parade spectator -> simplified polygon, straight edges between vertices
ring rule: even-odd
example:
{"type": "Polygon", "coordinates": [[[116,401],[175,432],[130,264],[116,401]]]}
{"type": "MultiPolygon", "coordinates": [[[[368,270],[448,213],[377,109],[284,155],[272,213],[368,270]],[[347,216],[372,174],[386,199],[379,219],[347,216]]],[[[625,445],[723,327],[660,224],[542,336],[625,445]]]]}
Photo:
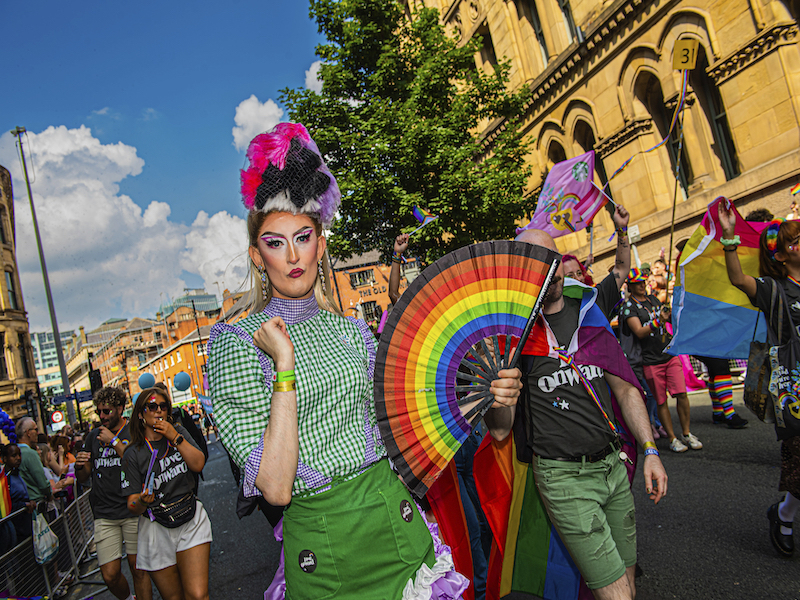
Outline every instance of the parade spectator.
{"type": "Polygon", "coordinates": [[[139,516],[138,541],[136,564],[137,568],[148,572],[164,600],[207,600],[210,547],[212,539],[211,525],[204,507],[194,494],[195,480],[192,474],[202,471],[206,458],[185,428],[177,422],[173,427],[171,401],[160,387],[141,390],[133,409],[130,422],[131,441],[124,454],[125,486],[129,493],[127,503],[130,512],[139,516]]]}
{"type": "Polygon", "coordinates": [[[127,401],[127,396],[121,387],[107,386],[97,392],[94,397],[95,411],[101,422],[101,426],[89,432],[84,449],[77,454],[75,466],[78,479],[82,484],[91,478],[91,489],[89,499],[93,514],[97,560],[103,579],[111,593],[120,600],[132,598],[128,582],[122,572],[123,542],[132,577],[135,595],[138,600],[152,600],[152,588],[148,573],[136,568],[136,560],[138,549],[138,517],[132,516],[127,506],[129,488],[122,485],[128,481],[123,478],[122,457],[131,439],[129,422],[123,415],[127,401]]]}
{"type": "Polygon", "coordinates": [[[748,213],[745,218],[746,221],[755,222],[768,222],[773,220],[774,216],[772,212],[765,208],[759,208],[761,209],[756,209],[748,213]]]}
{"type": "Polygon", "coordinates": [[[12,546],[26,539],[32,535],[32,518],[31,514],[36,507],[36,502],[30,499],[26,485],[21,476],[19,471],[22,461],[22,456],[19,446],[10,443],[5,449],[6,457],[4,468],[8,480],[11,502],[11,514],[25,507],[25,512],[13,518],[11,522],[15,534],[12,546]]]}
{"type": "MultiPolygon", "coordinates": [[[[759,254],[759,279],[743,273],[737,253],[740,237],[734,235],[736,219],[734,210],[723,201],[719,203],[718,213],[722,231],[721,242],[724,246],[727,272],[731,283],[746,294],[754,306],[758,307],[767,316],[770,333],[769,339],[791,339],[791,329],[800,326],[800,244],[800,221],[774,220],[761,232],[759,254]],[[784,310],[788,309],[789,320],[771,309],[772,290],[775,285],[782,287],[789,304],[784,310]]],[[[786,492],[783,500],[772,505],[768,511],[770,538],[774,547],[780,555],[791,556],[794,550],[793,521],[800,505],[800,436],[793,435],[776,423],[775,427],[778,438],[781,442],[781,468],[779,491],[786,492]]],[[[795,375],[790,374],[793,388],[800,384],[795,375]]]]}
{"type": "Polygon", "coordinates": [[[61,435],[58,435],[51,437],[50,442],[51,448],[58,458],[59,464],[61,467],[61,471],[63,472],[64,467],[74,463],[76,459],[75,458],[71,451],[71,444],[68,437],[61,435]]]}
{"type": "Polygon", "coordinates": [[[38,435],[38,428],[35,421],[29,417],[23,417],[16,422],[15,431],[21,453],[21,463],[19,469],[19,473],[26,485],[30,499],[37,503],[44,500],[49,500],[53,497],[50,484],[45,476],[37,445],[38,435]]]}
{"type": "Polygon", "coordinates": [[[672,312],[655,297],[646,293],[646,278],[640,270],[632,268],[628,280],[628,286],[631,296],[622,308],[621,317],[632,332],[641,342],[644,375],[650,389],[658,404],[658,415],[670,441],[670,449],[674,452],[684,452],[689,448],[696,450],[702,449],[702,443],[690,430],[690,406],[680,358],[665,353],[664,349],[671,338],[666,329],[666,324],[672,312]],[[667,400],[668,391],[676,400],[678,415],[683,434],[681,440],[675,436],[667,400]]]}
{"type": "MultiPolygon", "coordinates": [[[[372,382],[376,356],[375,339],[364,322],[342,317],[332,298],[323,226],[329,225],[341,201],[337,186],[304,126],[282,122],[271,132],[255,137],[248,150],[249,166],[242,174],[242,191],[248,212],[249,253],[254,286],[247,317],[232,325],[218,323],[210,334],[208,371],[216,419],[223,443],[245,473],[244,492],[248,497],[261,493],[271,505],[287,505],[282,522],[274,531],[283,541],[285,583],[278,575],[265,596],[320,598],[399,598],[423,576],[428,585],[448,582],[453,597],[459,596],[469,583],[446,563],[446,548],[435,544],[410,495],[390,466],[376,424],[372,382]],[[437,562],[437,548],[443,560],[437,562]]],[[[519,371],[500,371],[502,378],[490,386],[497,399],[514,403],[519,393],[519,371]]]]}
{"type": "Polygon", "coordinates": [[[790,213],[786,215],[786,220],[796,220],[800,219],[800,215],[798,213],[798,205],[797,201],[792,201],[790,208],[790,213]]]}
{"type": "MultiPolygon", "coordinates": [[[[532,468],[537,488],[551,521],[588,586],[597,598],[633,599],[635,595],[636,533],[634,504],[617,429],[607,416],[612,413],[612,392],[621,407],[628,429],[645,449],[644,472],[646,491],[656,503],[667,492],[667,477],[654,444],[640,391],[631,383],[635,380],[613,335],[592,337],[594,363],[581,364],[580,376],[573,378],[566,373],[574,372],[566,361],[552,356],[552,352],[571,347],[586,311],[598,310],[593,300],[584,306],[581,300],[564,296],[564,268],[561,264],[544,300],[542,315],[548,339],[554,338],[559,348],[551,348],[546,356],[524,356],[525,413],[528,432],[527,444],[533,452],[532,468]],[[603,367],[618,369],[616,375],[603,367]]],[[[492,407],[485,419],[495,440],[504,440],[512,430],[517,407],[492,407]]],[[[556,249],[553,239],[539,230],[525,230],[518,236],[517,240],[556,249]]]]}
{"type": "Polygon", "coordinates": [[[48,443],[41,443],[37,446],[44,474],[48,481],[52,491],[53,497],[47,504],[47,512],[51,519],[56,517],[58,513],[58,507],[54,498],[67,498],[67,494],[66,490],[73,485],[75,481],[74,477],[67,476],[66,467],[64,470],[64,476],[58,475],[54,472],[52,466],[58,464],[54,457],[54,453],[48,443]]]}

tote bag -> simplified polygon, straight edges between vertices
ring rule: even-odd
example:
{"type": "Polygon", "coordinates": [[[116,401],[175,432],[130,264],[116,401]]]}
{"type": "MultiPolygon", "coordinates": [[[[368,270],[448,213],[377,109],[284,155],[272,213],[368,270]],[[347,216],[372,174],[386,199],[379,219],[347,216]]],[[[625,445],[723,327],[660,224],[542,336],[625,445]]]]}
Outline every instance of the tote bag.
{"type": "Polygon", "coordinates": [[[37,563],[44,564],[54,559],[58,553],[59,545],[59,539],[52,531],[43,514],[37,512],[33,523],[33,533],[34,553],[37,563]]]}
{"type": "Polygon", "coordinates": [[[774,346],[769,350],[771,369],[769,390],[772,395],[775,414],[775,425],[778,439],[783,440],[800,434],[800,337],[789,313],[789,305],[782,286],[776,285],[780,294],[784,310],[790,326],[791,336],[785,344],[774,346]]]}
{"type": "Polygon", "coordinates": [[[771,285],[771,295],[769,309],[765,314],[768,324],[768,339],[764,342],[756,341],[755,338],[759,316],[757,317],[749,352],[744,387],[744,403],[760,420],[766,423],[775,423],[774,406],[774,400],[769,389],[771,373],[770,348],[781,343],[783,312],[783,297],[778,297],[777,291],[778,285],[774,280],[770,279],[771,285]],[[772,318],[776,308],[776,299],[778,303],[777,310],[778,327],[777,332],[777,340],[772,339],[772,318]]]}

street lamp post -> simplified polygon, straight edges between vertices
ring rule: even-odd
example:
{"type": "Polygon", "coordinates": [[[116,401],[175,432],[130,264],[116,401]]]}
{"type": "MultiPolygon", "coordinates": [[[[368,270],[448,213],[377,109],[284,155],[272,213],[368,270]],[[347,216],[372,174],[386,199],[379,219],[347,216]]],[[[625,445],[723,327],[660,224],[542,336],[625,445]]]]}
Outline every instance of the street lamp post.
{"type": "MultiPolygon", "coordinates": [[[[55,343],[62,382],[63,392],[67,398],[71,395],[70,386],[55,312],[42,244],[37,221],[22,141],[22,134],[27,132],[24,127],[17,127],[10,132],[17,137],[29,199],[35,235],[37,243],[42,272],[55,343]]],[[[67,405],[69,424],[74,427],[76,419],[75,410],[70,400],[67,405]]]]}

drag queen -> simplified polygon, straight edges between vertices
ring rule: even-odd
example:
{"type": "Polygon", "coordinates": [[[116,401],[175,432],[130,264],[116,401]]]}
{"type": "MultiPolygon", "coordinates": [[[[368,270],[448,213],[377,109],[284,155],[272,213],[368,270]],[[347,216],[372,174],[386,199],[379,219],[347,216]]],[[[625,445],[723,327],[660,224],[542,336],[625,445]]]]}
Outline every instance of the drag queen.
{"type": "MultiPolygon", "coordinates": [[[[209,381],[222,442],[245,473],[244,493],[250,496],[261,494],[274,506],[288,505],[275,533],[283,538],[283,563],[264,597],[271,599],[360,598],[457,598],[469,582],[454,570],[449,550],[437,540],[397,475],[392,471],[376,424],[372,385],[377,343],[365,322],[343,317],[333,302],[322,227],[330,224],[341,200],[337,184],[304,126],[284,122],[270,132],[255,137],[248,150],[249,167],[242,172],[242,195],[248,211],[249,256],[253,286],[247,317],[233,325],[219,324],[213,328],[209,342],[209,381]]],[[[513,405],[518,395],[519,380],[509,376],[492,384],[498,401],[513,405]]]]}

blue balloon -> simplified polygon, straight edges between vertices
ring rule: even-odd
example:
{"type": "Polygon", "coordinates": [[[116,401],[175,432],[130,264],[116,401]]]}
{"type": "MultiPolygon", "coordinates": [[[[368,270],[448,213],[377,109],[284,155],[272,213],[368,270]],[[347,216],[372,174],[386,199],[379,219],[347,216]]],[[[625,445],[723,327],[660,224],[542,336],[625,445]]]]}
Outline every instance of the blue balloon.
{"type": "Polygon", "coordinates": [[[154,386],[156,382],[155,377],[150,373],[145,372],[139,376],[138,380],[138,384],[141,389],[145,389],[150,388],[154,386]]]}
{"type": "Polygon", "coordinates": [[[184,391],[188,390],[191,385],[191,379],[188,373],[181,371],[175,375],[173,382],[176,389],[180,391],[184,391]]]}

